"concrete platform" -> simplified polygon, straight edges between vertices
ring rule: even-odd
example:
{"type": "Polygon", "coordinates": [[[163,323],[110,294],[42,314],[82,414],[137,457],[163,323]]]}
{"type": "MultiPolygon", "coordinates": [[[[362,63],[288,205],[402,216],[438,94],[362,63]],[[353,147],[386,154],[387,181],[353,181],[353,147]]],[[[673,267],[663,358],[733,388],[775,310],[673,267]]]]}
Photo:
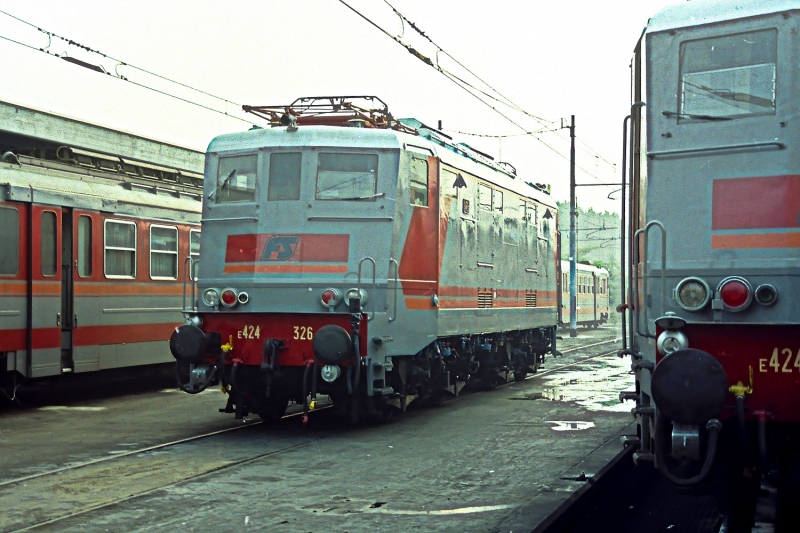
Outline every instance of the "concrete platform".
{"type": "MultiPolygon", "coordinates": [[[[548,360],[544,372],[495,390],[467,395],[438,408],[414,410],[390,424],[344,430],[324,411],[315,414],[310,428],[301,428],[298,419],[288,419],[271,428],[259,426],[30,480],[25,483],[0,485],[0,507],[12,511],[0,519],[0,531],[13,531],[38,524],[37,531],[184,531],[355,532],[367,531],[528,532],[588,483],[581,473],[590,478],[620,452],[619,436],[631,430],[630,406],[617,403],[618,391],[630,387],[629,362],[612,354],[578,363],[589,355],[615,350],[616,344],[607,344],[548,360]]],[[[133,398],[117,398],[82,407],[105,407],[100,411],[64,409],[54,421],[48,411],[14,414],[13,432],[0,433],[3,449],[24,447],[27,441],[36,445],[10,456],[25,468],[15,468],[4,451],[0,464],[7,478],[130,449],[131,445],[170,440],[238,423],[214,411],[223,403],[220,395],[209,393],[193,398],[164,392],[133,398]]],[[[613,338],[614,330],[597,330],[563,342],[561,350],[613,338]]]]}

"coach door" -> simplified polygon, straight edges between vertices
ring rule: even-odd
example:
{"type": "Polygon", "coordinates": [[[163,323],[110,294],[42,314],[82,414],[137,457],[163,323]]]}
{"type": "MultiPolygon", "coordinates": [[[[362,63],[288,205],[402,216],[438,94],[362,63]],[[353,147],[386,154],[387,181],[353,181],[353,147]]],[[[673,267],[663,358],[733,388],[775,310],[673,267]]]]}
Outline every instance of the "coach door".
{"type": "Polygon", "coordinates": [[[61,353],[61,296],[62,286],[61,255],[61,208],[57,207],[33,205],[29,236],[31,264],[30,281],[30,318],[28,322],[31,356],[27,376],[36,377],[61,374],[62,370],[61,353]]]}
{"type": "Polygon", "coordinates": [[[74,279],[73,256],[73,214],[71,209],[63,208],[61,215],[61,276],[61,310],[58,317],[61,333],[61,360],[62,372],[74,372],[74,364],[72,356],[74,319],[74,279]]]}

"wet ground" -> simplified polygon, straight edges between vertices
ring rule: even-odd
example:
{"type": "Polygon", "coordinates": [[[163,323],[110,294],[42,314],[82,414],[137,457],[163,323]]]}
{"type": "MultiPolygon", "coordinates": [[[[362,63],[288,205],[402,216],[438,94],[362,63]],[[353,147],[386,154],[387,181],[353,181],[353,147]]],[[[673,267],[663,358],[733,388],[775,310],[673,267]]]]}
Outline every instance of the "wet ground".
{"type": "Polygon", "coordinates": [[[315,413],[306,429],[295,416],[270,427],[259,424],[250,426],[218,412],[225,398],[217,391],[190,396],[167,389],[0,411],[0,468],[5,474],[0,484],[0,531],[17,531],[32,527],[39,531],[236,531],[244,529],[275,532],[382,531],[530,531],[578,491],[620,451],[619,435],[632,431],[631,405],[618,404],[618,391],[633,387],[628,361],[616,358],[617,343],[598,344],[615,338],[615,329],[582,331],[577,339],[565,338],[560,347],[566,356],[548,360],[545,368],[522,383],[511,383],[492,391],[467,394],[440,407],[412,410],[389,424],[346,429],[325,410],[315,413]],[[213,432],[220,433],[184,442],[178,441],[213,432]],[[593,345],[587,349],[568,351],[580,345],[593,345]],[[145,448],[168,444],[140,453],[145,448]]]}

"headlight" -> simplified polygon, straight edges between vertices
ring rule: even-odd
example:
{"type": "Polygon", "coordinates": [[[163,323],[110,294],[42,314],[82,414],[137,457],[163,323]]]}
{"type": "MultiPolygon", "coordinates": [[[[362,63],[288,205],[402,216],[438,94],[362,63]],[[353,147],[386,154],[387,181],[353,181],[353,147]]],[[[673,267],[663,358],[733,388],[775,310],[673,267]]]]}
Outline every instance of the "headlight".
{"type": "Polygon", "coordinates": [[[324,365],[321,369],[321,376],[324,381],[328,383],[331,383],[337,380],[341,374],[341,370],[339,366],[335,365],[324,365]]]}
{"type": "Polygon", "coordinates": [[[685,334],[677,330],[664,330],[659,336],[657,340],[657,351],[663,356],[667,355],[688,347],[688,340],[685,334]]]}
{"type": "Polygon", "coordinates": [[[346,304],[349,305],[350,299],[356,298],[360,298],[361,303],[362,307],[367,302],[368,294],[364,289],[359,289],[353,288],[346,291],[344,298],[346,304]]]}
{"type": "Polygon", "coordinates": [[[210,307],[217,307],[219,304],[219,292],[215,289],[208,289],[204,291],[202,299],[205,304],[210,307]]]}
{"type": "Polygon", "coordinates": [[[684,309],[690,311],[697,311],[705,307],[710,299],[711,293],[710,287],[704,280],[694,277],[690,277],[679,282],[675,289],[675,297],[679,305],[684,309]]]}

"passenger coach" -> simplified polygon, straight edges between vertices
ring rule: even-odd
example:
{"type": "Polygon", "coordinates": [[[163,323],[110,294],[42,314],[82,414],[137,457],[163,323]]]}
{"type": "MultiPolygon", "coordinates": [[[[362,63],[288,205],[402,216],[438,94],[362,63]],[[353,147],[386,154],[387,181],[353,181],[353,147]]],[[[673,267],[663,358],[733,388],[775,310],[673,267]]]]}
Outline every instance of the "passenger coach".
{"type": "Polygon", "coordinates": [[[199,254],[199,218],[202,181],[202,154],[197,152],[16,105],[0,102],[0,246],[0,382],[13,389],[22,380],[167,362],[172,360],[166,342],[182,309],[183,258],[199,254]]]}

